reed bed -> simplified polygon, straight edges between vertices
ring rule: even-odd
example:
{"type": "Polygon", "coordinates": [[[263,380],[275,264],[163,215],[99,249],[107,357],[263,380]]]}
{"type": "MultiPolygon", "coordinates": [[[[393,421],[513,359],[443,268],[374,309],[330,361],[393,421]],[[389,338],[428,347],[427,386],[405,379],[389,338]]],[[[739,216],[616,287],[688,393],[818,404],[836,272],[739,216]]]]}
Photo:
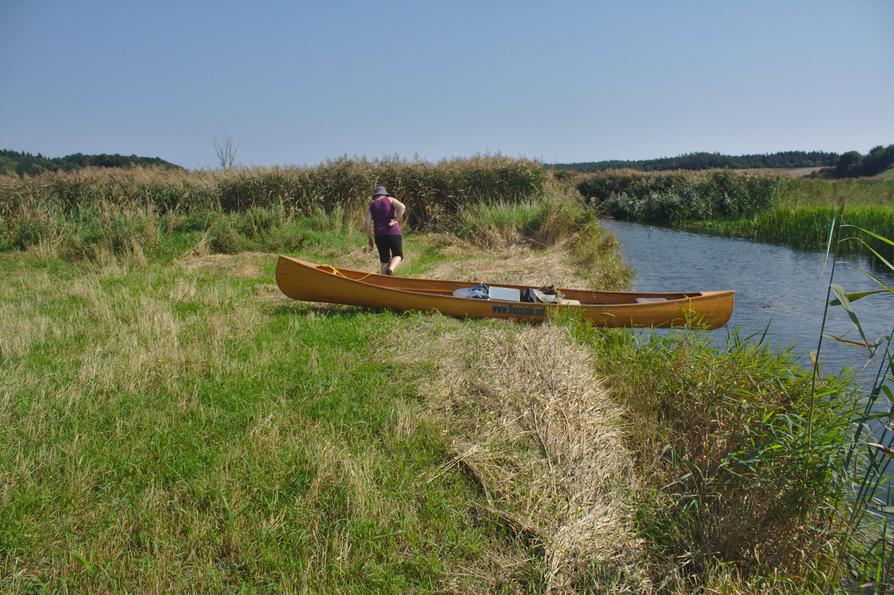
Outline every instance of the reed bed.
{"type": "Polygon", "coordinates": [[[846,515],[846,479],[843,472],[855,404],[851,385],[845,377],[828,377],[817,385],[812,442],[808,435],[812,375],[786,356],[732,334],[725,350],[712,348],[705,337],[692,333],[641,335],[622,330],[603,330],[575,323],[571,327],[576,337],[595,351],[597,371],[629,417],[626,435],[643,488],[638,494],[638,528],[654,563],[651,575],[662,591],[773,592],[824,592],[834,589],[846,570],[835,552],[839,528],[846,515]]]}
{"type": "Polygon", "coordinates": [[[575,184],[579,192],[602,213],[617,218],[651,223],[670,224],[685,220],[740,216],[774,204],[783,186],[783,180],[772,176],[753,174],[740,174],[723,171],[715,172],[649,174],[631,171],[615,171],[579,177],[575,184]]]}
{"type": "Polygon", "coordinates": [[[611,216],[637,221],[671,224],[686,220],[731,217],[750,214],[773,206],[796,208],[817,207],[835,207],[843,200],[849,205],[874,206],[881,205],[894,206],[894,180],[870,178],[835,180],[800,178],[790,178],[767,171],[763,172],[743,172],[717,171],[648,173],[629,170],[616,170],[594,174],[560,175],[564,179],[573,184],[582,196],[611,216]]]}
{"type": "Polygon", "coordinates": [[[43,174],[32,178],[0,176],[0,250],[24,250],[37,245],[71,259],[95,256],[96,251],[118,253],[155,250],[165,243],[170,232],[197,232],[207,234],[215,249],[224,252],[260,248],[240,236],[263,237],[269,249],[294,248],[301,244],[306,229],[332,228],[332,219],[340,226],[362,227],[363,211],[373,186],[383,185],[409,205],[407,224],[411,229],[440,230],[456,224],[456,212],[482,202],[529,202],[541,199],[547,190],[547,173],[538,162],[493,156],[428,163],[339,159],[314,167],[299,167],[189,172],[139,168],[115,170],[88,169],[76,172],[43,174]]]}
{"type": "MultiPolygon", "coordinates": [[[[570,177],[582,195],[602,214],[619,219],[681,227],[691,230],[740,237],[806,249],[823,249],[828,241],[828,231],[839,204],[846,203],[845,220],[853,225],[874,230],[883,235],[894,236],[894,181],[877,179],[835,180],[807,179],[790,179],[765,173],[735,173],[723,171],[654,174],[630,171],[597,173],[570,177]]],[[[871,254],[861,242],[851,242],[842,246],[841,253],[871,254]]],[[[894,249],[885,243],[872,241],[869,245],[890,260],[894,255],[894,249]]]]}
{"type": "MultiPolygon", "coordinates": [[[[837,208],[830,206],[818,206],[796,207],[782,206],[769,209],[744,218],[687,222],[683,225],[688,229],[788,245],[796,248],[822,250],[828,244],[830,227],[836,216],[837,208]]],[[[894,206],[876,205],[849,205],[844,209],[843,220],[850,225],[872,230],[884,236],[894,237],[894,206]]],[[[890,261],[894,256],[894,246],[866,236],[865,241],[876,251],[890,261]]],[[[840,254],[869,254],[862,242],[845,239],[838,249],[840,254]]],[[[848,237],[856,237],[854,230],[846,231],[848,237]]]]}
{"type": "Polygon", "coordinates": [[[539,162],[495,156],[480,156],[464,159],[445,160],[437,163],[394,160],[338,159],[313,167],[282,167],[190,172],[155,169],[86,169],[75,172],[46,174],[34,177],[0,176],[0,216],[16,218],[52,205],[65,212],[83,207],[151,207],[160,212],[191,212],[213,210],[231,212],[278,205],[305,214],[316,208],[328,210],[338,207],[348,210],[365,204],[374,185],[385,185],[394,196],[412,198],[415,208],[409,213],[412,226],[436,226],[463,205],[492,200],[516,201],[536,198],[543,193],[548,174],[539,162]]]}

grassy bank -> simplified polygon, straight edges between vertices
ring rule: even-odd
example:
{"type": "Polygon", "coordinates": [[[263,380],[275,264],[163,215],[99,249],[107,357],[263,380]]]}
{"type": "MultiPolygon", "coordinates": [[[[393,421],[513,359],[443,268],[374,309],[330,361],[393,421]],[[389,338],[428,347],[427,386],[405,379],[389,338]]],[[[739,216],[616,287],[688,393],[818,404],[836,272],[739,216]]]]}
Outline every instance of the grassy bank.
{"type": "Polygon", "coordinates": [[[628,413],[628,445],[635,454],[636,468],[643,485],[636,498],[638,529],[655,564],[654,575],[664,577],[666,587],[688,592],[694,588],[756,592],[832,591],[848,570],[837,549],[847,507],[846,496],[848,481],[843,471],[853,429],[853,388],[845,378],[829,378],[821,385],[816,403],[814,437],[808,438],[812,375],[785,356],[732,336],[725,349],[712,348],[701,333],[642,337],[629,332],[603,331],[577,326],[574,334],[597,353],[597,368],[628,413]]]}
{"type": "MultiPolygon", "coordinates": [[[[823,552],[840,503],[838,484],[827,476],[838,456],[842,401],[831,398],[818,410],[822,439],[805,452],[799,416],[803,414],[803,375],[764,352],[717,353],[698,343],[639,343],[631,333],[598,331],[574,324],[533,327],[495,322],[466,322],[285,301],[273,284],[273,256],[259,253],[197,254],[141,260],[128,253],[101,261],[66,261],[34,251],[3,255],[0,381],[1,449],[14,455],[0,462],[0,566],[4,589],[151,590],[267,588],[325,590],[541,590],[552,588],[687,592],[694,588],[817,588],[833,584],[838,568],[823,552]],[[740,547],[728,535],[750,529],[740,547]]],[[[471,262],[463,240],[425,234],[408,237],[407,274],[422,275],[471,262]]],[[[345,249],[357,240],[349,235],[298,250],[305,258],[344,262],[363,257],[345,249]]],[[[617,258],[616,245],[602,243],[606,259],[617,258]]],[[[604,287],[624,282],[600,277],[604,287]]]]}
{"type": "Polygon", "coordinates": [[[503,537],[500,525],[467,514],[476,487],[457,470],[441,470],[448,453],[433,422],[398,366],[383,365],[379,349],[392,329],[414,324],[412,317],[284,302],[272,284],[273,258],[248,256],[191,258],[172,264],[79,266],[44,260],[2,260],[2,418],[0,476],[0,573],[3,590],[226,590],[248,585],[269,589],[352,590],[433,589],[486,550],[512,551],[523,546],[503,537]]]}
{"type": "MultiPolygon", "coordinates": [[[[838,205],[843,201],[846,206],[844,218],[847,223],[867,229],[888,237],[894,236],[894,184],[889,180],[869,179],[839,180],[788,179],[762,174],[742,174],[723,172],[647,174],[636,172],[615,172],[577,177],[575,184],[578,190],[600,213],[624,220],[680,227],[695,231],[733,236],[809,249],[824,249],[828,240],[828,233],[838,205]]],[[[852,241],[842,245],[842,253],[869,254],[861,242],[852,241]]],[[[894,254],[890,245],[864,238],[889,260],[894,254]]]]}
{"type": "MultiPolygon", "coordinates": [[[[721,352],[692,337],[641,340],[631,332],[595,330],[568,319],[539,327],[296,303],[283,298],[273,283],[274,250],[340,266],[375,267],[350,206],[293,209],[283,203],[230,210],[220,208],[168,209],[102,200],[78,216],[75,207],[47,219],[52,230],[0,256],[0,452],[12,453],[0,461],[0,587],[9,590],[240,590],[373,591],[377,590],[690,592],[694,590],[828,590],[841,583],[842,561],[830,551],[845,508],[841,461],[850,416],[844,380],[822,381],[812,443],[805,445],[805,374],[783,357],[736,342],[721,352]]],[[[406,275],[624,288],[631,280],[613,237],[601,230],[583,204],[558,192],[548,198],[471,203],[445,225],[406,236],[406,275]]]]}
{"type": "MultiPolygon", "coordinates": [[[[537,547],[513,535],[501,519],[481,513],[479,484],[454,465],[443,422],[418,387],[428,379],[383,358],[383,350],[430,318],[290,302],[273,285],[274,255],[256,252],[216,253],[220,238],[205,230],[164,226],[173,214],[156,215],[150,209],[130,219],[141,233],[123,234],[120,246],[104,235],[85,258],[44,240],[0,256],[0,451],[11,454],[0,461],[0,585],[4,590],[223,590],[244,587],[314,591],[542,589],[546,577],[537,547]],[[509,575],[500,570],[505,559],[517,562],[509,575]]],[[[571,241],[568,265],[612,288],[626,282],[615,242],[600,234],[585,210],[561,202],[492,208],[490,215],[511,224],[490,228],[490,242],[501,232],[507,247],[571,241]],[[612,260],[618,277],[605,276],[612,260]]],[[[270,247],[282,237],[304,237],[289,251],[314,260],[370,266],[373,258],[359,251],[364,237],[340,217],[290,215],[259,208],[242,213],[215,213],[235,234],[226,251],[270,247]]],[[[419,275],[441,262],[471,258],[481,210],[463,219],[460,236],[409,234],[406,274],[419,275]]],[[[434,341],[440,330],[418,339],[434,341]]]]}

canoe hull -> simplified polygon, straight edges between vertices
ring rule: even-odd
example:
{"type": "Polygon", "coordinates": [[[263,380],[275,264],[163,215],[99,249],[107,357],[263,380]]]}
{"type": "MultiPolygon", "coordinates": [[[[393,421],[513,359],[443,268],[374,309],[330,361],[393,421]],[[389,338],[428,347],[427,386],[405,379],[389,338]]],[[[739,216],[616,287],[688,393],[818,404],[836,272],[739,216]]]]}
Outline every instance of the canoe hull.
{"type": "MultiPolygon", "coordinates": [[[[402,311],[437,311],[450,316],[462,318],[499,318],[541,322],[559,313],[569,313],[602,327],[679,327],[693,322],[701,328],[718,328],[727,322],[732,314],[734,299],[732,291],[673,293],[596,292],[570,289],[560,290],[567,298],[599,304],[561,305],[460,298],[452,296],[453,289],[470,286],[470,282],[417,279],[379,275],[315,264],[280,255],[276,271],[276,280],[281,291],[289,297],[299,300],[392,309],[402,311]],[[647,303],[636,303],[635,299],[644,297],[665,300],[647,303]]],[[[502,285],[522,289],[526,286],[502,285]]]]}

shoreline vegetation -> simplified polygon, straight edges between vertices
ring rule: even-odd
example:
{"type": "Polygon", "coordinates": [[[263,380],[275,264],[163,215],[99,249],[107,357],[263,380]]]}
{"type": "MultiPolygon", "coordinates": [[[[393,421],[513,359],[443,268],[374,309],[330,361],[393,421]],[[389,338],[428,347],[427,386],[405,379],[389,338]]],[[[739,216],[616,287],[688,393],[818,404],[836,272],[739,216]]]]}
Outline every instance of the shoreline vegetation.
{"type": "MultiPolygon", "coordinates": [[[[467,321],[289,301],[272,282],[276,251],[341,266],[373,266],[360,232],[368,191],[379,183],[411,201],[405,275],[626,288],[632,280],[613,236],[604,231],[573,188],[532,161],[490,157],[437,163],[337,161],[313,168],[197,172],[106,169],[0,180],[0,451],[11,455],[0,459],[0,588],[7,590],[235,590],[241,588],[328,591],[411,590],[494,591],[827,591],[872,580],[889,544],[847,540],[853,470],[865,463],[863,449],[851,449],[859,394],[847,376],[820,378],[812,393],[810,372],[766,346],[731,335],[726,349],[712,348],[698,330],[662,335],[594,328],[573,319],[557,319],[539,327],[495,321],[467,321]]],[[[750,200],[773,183],[751,180],[750,200]]]]}
{"type": "MultiPolygon", "coordinates": [[[[804,249],[825,250],[829,239],[829,231],[840,205],[844,205],[843,219],[845,223],[873,231],[885,237],[894,237],[894,180],[873,178],[836,180],[808,179],[793,179],[765,173],[740,173],[724,171],[646,173],[630,171],[617,171],[573,176],[573,183],[588,203],[604,215],[634,222],[662,225],[700,232],[781,244],[804,249]]],[[[869,246],[890,261],[894,254],[891,244],[864,237],[869,246]]],[[[864,243],[850,240],[840,246],[841,253],[872,255],[864,243]]]]}

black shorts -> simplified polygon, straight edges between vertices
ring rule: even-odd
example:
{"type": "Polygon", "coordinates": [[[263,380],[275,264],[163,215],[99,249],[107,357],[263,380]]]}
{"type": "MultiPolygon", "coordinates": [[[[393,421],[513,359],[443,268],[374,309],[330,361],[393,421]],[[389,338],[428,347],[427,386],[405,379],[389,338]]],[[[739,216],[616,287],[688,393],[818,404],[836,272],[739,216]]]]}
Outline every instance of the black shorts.
{"type": "Polygon", "coordinates": [[[394,257],[398,256],[403,257],[402,246],[402,235],[382,235],[380,236],[375,236],[375,243],[378,250],[381,263],[388,263],[394,257]]]}

